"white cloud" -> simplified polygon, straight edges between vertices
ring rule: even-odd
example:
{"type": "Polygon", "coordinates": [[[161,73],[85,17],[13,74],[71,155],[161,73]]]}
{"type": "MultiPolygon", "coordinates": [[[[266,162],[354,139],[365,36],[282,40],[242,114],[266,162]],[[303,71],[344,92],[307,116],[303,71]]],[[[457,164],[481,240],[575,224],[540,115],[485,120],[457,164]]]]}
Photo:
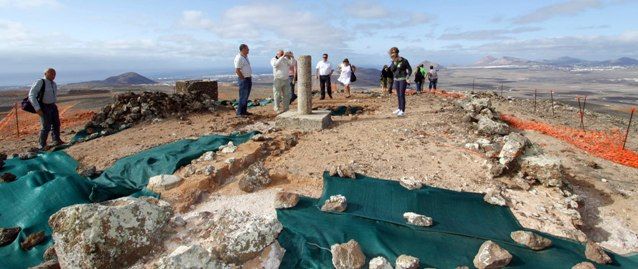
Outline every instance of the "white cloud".
{"type": "Polygon", "coordinates": [[[29,36],[28,35],[26,27],[22,23],[11,21],[0,21],[0,41],[6,45],[13,45],[18,44],[27,40],[29,36]]]}
{"type": "Polygon", "coordinates": [[[526,24],[545,21],[557,17],[568,15],[573,15],[592,9],[599,8],[609,3],[607,3],[601,0],[570,0],[564,2],[545,6],[537,9],[527,14],[514,18],[512,22],[519,24],[526,24]]]}
{"type": "Polygon", "coordinates": [[[208,29],[213,27],[213,24],[211,20],[205,18],[203,13],[204,12],[191,10],[192,11],[186,11],[182,12],[182,17],[179,23],[183,26],[190,28],[204,28],[208,29]]]}
{"type": "Polygon", "coordinates": [[[41,7],[59,7],[62,5],[56,0],[0,0],[0,7],[6,8],[10,8],[12,7],[16,8],[25,9],[41,7]]]}
{"type": "Polygon", "coordinates": [[[372,3],[369,1],[356,1],[346,6],[347,13],[352,16],[356,18],[365,19],[377,19],[386,18],[390,15],[387,9],[379,5],[372,3]]]}
{"type": "Polygon", "coordinates": [[[467,31],[459,32],[449,32],[445,33],[438,38],[444,40],[498,40],[511,39],[513,35],[522,33],[533,32],[542,30],[542,28],[536,27],[517,27],[519,28],[507,29],[502,29],[480,30],[467,31]]]}

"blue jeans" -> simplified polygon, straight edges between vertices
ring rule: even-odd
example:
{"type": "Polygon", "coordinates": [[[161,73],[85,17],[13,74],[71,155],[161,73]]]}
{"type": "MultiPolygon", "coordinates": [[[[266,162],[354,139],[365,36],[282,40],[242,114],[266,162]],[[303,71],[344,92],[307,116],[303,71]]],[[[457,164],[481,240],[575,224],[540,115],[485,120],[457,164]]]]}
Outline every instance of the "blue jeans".
{"type": "Polygon", "coordinates": [[[236,113],[238,115],[247,115],[248,111],[247,110],[248,101],[250,94],[252,86],[252,81],[250,77],[246,77],[248,78],[240,79],[238,80],[239,92],[239,99],[237,108],[236,113]]]}
{"type": "Polygon", "coordinates": [[[405,80],[395,80],[394,83],[394,88],[395,88],[397,92],[398,102],[398,109],[404,112],[405,112],[406,101],[405,96],[407,85],[407,81],[405,80]]]}
{"type": "Polygon", "coordinates": [[[416,84],[416,91],[420,93],[422,91],[423,87],[423,82],[421,82],[417,81],[416,84]]]}
{"type": "Polygon", "coordinates": [[[39,144],[42,149],[47,145],[47,139],[48,135],[52,130],[52,138],[54,142],[60,141],[60,121],[58,107],[54,104],[48,104],[40,103],[41,110],[43,114],[40,118],[41,125],[41,129],[39,137],[39,144]]]}
{"type": "Polygon", "coordinates": [[[437,89],[437,85],[438,79],[433,79],[435,80],[431,80],[429,83],[429,87],[430,91],[432,89],[436,90],[437,89]]]}

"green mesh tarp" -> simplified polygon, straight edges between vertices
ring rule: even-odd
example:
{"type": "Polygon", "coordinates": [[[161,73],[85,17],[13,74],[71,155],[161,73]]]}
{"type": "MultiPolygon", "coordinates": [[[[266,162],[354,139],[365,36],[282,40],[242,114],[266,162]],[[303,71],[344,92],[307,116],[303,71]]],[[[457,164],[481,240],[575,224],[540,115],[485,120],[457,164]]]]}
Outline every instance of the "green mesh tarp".
{"type": "Polygon", "coordinates": [[[196,140],[183,140],[153,148],[119,160],[99,177],[93,180],[81,177],[76,171],[78,164],[75,160],[63,151],[39,154],[36,158],[28,160],[9,159],[0,173],[10,172],[18,177],[16,181],[9,183],[0,183],[0,228],[21,227],[22,230],[17,239],[7,246],[0,248],[0,268],[24,268],[37,265],[42,262],[42,256],[47,247],[51,245],[51,230],[48,224],[49,217],[63,207],[75,204],[104,201],[130,195],[155,195],[144,189],[150,177],[162,174],[171,174],[180,167],[208,151],[215,151],[222,145],[232,141],[237,145],[247,141],[254,133],[225,136],[214,135],[202,137],[196,140]],[[28,251],[23,251],[19,244],[30,234],[45,230],[46,242],[28,251]]]}
{"type": "MultiPolygon", "coordinates": [[[[482,243],[487,240],[492,240],[510,252],[514,257],[508,268],[568,268],[585,260],[583,244],[569,240],[534,231],[553,240],[553,246],[546,250],[534,251],[515,243],[509,236],[511,231],[526,230],[520,226],[508,208],[491,205],[484,202],[480,194],[458,192],[429,187],[411,191],[400,186],[398,182],[371,178],[359,175],[356,180],[336,178],[324,174],[324,194],[318,199],[302,198],[296,207],[277,211],[277,215],[284,228],[278,239],[279,243],[286,249],[281,268],[332,268],[330,246],[339,243],[344,243],[352,239],[358,241],[368,261],[377,256],[383,256],[393,263],[399,255],[404,254],[419,257],[422,267],[451,268],[462,265],[473,268],[472,261],[482,243]],[[327,198],[339,194],[344,195],[349,203],[345,213],[328,213],[320,211],[320,207],[327,198]],[[413,212],[433,217],[434,225],[427,228],[408,225],[402,217],[404,212],[413,212]]],[[[638,268],[638,254],[627,257],[609,253],[614,260],[614,265],[597,265],[597,268],[638,268]]]]}

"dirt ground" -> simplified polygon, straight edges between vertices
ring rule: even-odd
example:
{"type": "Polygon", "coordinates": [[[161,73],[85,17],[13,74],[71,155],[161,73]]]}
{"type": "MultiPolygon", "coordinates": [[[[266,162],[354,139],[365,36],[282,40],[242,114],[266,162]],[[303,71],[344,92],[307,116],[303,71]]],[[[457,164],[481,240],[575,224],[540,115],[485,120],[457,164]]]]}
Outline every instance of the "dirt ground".
{"type": "MultiPolygon", "coordinates": [[[[331,100],[314,100],[314,107],[331,107],[343,105],[364,107],[363,114],[333,117],[335,124],[330,128],[322,131],[297,134],[298,142],[294,147],[272,154],[266,154],[263,159],[274,181],[265,189],[252,193],[242,192],[233,178],[206,195],[184,215],[230,206],[264,216],[274,217],[273,199],[277,190],[286,190],[318,198],[322,190],[321,173],[332,164],[352,163],[358,172],[369,176],[394,180],[404,177],[415,177],[432,186],[455,190],[481,193],[500,185],[501,178],[493,179],[489,176],[485,157],[464,147],[465,143],[474,142],[479,136],[469,124],[461,123],[464,112],[454,104],[457,99],[428,94],[407,96],[406,116],[398,118],[391,113],[396,107],[396,97],[358,93],[346,100],[341,93],[331,100]]],[[[560,189],[535,186],[529,191],[509,189],[503,193],[509,200],[508,205],[523,226],[560,236],[581,240],[586,236],[619,253],[638,252],[638,197],[635,192],[638,181],[638,169],[621,165],[596,157],[565,142],[536,132],[522,131],[526,136],[547,154],[560,157],[569,174],[569,181],[574,193],[584,198],[583,205],[577,209],[584,223],[580,228],[572,222],[573,213],[564,206],[564,195],[560,189]],[[596,162],[601,168],[596,170],[586,164],[596,162]]],[[[241,129],[266,129],[274,125],[275,114],[271,106],[251,109],[256,116],[246,119],[236,118],[231,109],[221,109],[215,112],[192,115],[185,119],[167,119],[157,122],[138,125],[113,135],[78,144],[66,150],[83,165],[95,165],[99,170],[107,167],[118,159],[151,147],[181,139],[215,133],[227,133],[241,129]]],[[[559,124],[574,124],[574,113],[554,118],[538,117],[526,109],[529,101],[509,101],[504,99],[492,101],[499,112],[559,124]]],[[[604,117],[592,117],[588,124],[592,128],[609,128],[620,125],[623,121],[613,122],[604,117]]],[[[275,138],[291,135],[292,131],[280,130],[267,134],[275,138]]],[[[25,144],[3,145],[0,150],[19,150],[25,144]]],[[[638,137],[629,143],[629,148],[636,150],[638,146],[638,137]]],[[[260,94],[268,96],[268,89],[263,89],[260,94]]]]}

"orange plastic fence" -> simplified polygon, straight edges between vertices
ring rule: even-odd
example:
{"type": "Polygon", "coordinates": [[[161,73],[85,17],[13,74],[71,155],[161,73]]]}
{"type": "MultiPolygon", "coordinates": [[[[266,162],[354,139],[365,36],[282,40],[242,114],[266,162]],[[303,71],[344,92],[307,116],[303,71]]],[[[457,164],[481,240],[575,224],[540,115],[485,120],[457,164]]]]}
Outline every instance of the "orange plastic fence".
{"type": "MultiPolygon", "coordinates": [[[[70,105],[58,105],[59,109],[61,124],[62,129],[79,126],[84,124],[92,118],[95,112],[86,110],[76,109],[73,108],[75,104],[70,105]]],[[[38,115],[26,112],[18,109],[18,116],[20,136],[30,135],[38,133],[40,129],[40,120],[38,115]]],[[[15,109],[12,109],[0,122],[0,139],[6,139],[12,137],[17,138],[15,109]]]]}
{"type": "Polygon", "coordinates": [[[518,129],[527,130],[534,130],[567,142],[595,156],[609,160],[613,162],[631,167],[638,168],[638,153],[631,150],[622,148],[622,142],[624,138],[624,134],[621,130],[603,131],[593,131],[595,130],[586,131],[564,126],[555,126],[545,123],[521,119],[511,115],[502,114],[500,118],[511,126],[518,129]]]}

